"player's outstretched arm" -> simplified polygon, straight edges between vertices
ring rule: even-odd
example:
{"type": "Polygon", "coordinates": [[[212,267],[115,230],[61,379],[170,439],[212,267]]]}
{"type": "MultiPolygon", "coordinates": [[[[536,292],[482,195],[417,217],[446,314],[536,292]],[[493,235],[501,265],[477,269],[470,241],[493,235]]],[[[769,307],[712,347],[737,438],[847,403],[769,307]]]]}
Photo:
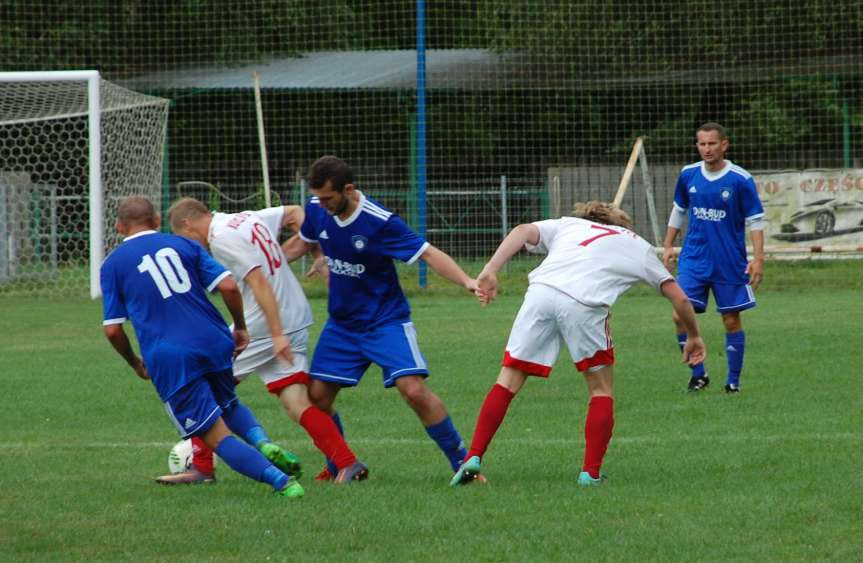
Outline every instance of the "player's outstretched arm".
{"type": "Polygon", "coordinates": [[[497,280],[496,273],[516,254],[528,243],[536,246],[540,240],[539,229],[534,225],[529,223],[516,226],[502,241],[491,258],[484,267],[477,278],[480,292],[478,296],[481,304],[486,305],[495,299],[497,292],[497,280]]]}
{"type": "Polygon", "coordinates": [[[104,333],[109,342],[115,350],[129,365],[141,379],[149,380],[149,376],[141,358],[136,355],[125,331],[122,324],[110,324],[103,327],[104,333]]]}
{"type": "Polygon", "coordinates": [[[236,356],[245,349],[249,342],[249,336],[247,331],[245,322],[242,295],[237,284],[232,277],[228,276],[221,280],[216,289],[219,291],[232,319],[234,326],[233,336],[235,344],[234,355],[236,356]]]}
{"type": "Polygon", "coordinates": [[[306,242],[299,235],[295,235],[286,240],[282,245],[282,250],[288,262],[292,262],[305,255],[313,252],[318,245],[306,242]]]}
{"type": "Polygon", "coordinates": [[[281,230],[288,229],[294,233],[298,233],[305,217],[304,208],[298,205],[285,205],[281,225],[281,230]]]}
{"type": "Polygon", "coordinates": [[[469,291],[474,292],[477,290],[477,284],[475,279],[468,276],[454,260],[453,258],[433,245],[429,245],[420,257],[438,274],[452,282],[463,287],[469,291]]]}
{"type": "Polygon", "coordinates": [[[672,306],[684,325],[687,333],[687,340],[684,346],[682,361],[692,365],[703,362],[706,356],[706,348],[701,337],[694,310],[688,298],[676,282],[672,278],[661,285],[661,293],[671,302],[672,306]]]}

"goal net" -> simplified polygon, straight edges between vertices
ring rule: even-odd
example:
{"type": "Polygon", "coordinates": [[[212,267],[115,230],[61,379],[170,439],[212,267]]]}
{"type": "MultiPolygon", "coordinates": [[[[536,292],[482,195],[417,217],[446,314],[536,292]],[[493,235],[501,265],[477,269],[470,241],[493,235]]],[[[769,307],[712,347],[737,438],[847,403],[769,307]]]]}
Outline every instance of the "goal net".
{"type": "Polygon", "coordinates": [[[62,295],[82,294],[99,295],[98,269],[105,254],[121,241],[113,225],[118,202],[128,195],[145,195],[159,208],[161,204],[163,157],[169,100],[141,94],[100,79],[95,71],[64,72],[0,73],[0,296],[18,293],[62,295]]]}

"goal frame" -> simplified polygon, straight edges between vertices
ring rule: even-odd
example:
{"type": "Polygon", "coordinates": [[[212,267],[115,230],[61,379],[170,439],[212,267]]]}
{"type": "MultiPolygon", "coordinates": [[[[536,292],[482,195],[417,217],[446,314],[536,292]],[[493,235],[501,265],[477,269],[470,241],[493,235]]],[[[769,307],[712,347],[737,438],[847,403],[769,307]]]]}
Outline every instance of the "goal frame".
{"type": "Polygon", "coordinates": [[[91,299],[95,299],[101,296],[99,272],[104,256],[103,223],[103,195],[101,155],[101,109],[100,92],[101,76],[98,70],[81,70],[77,71],[34,71],[0,72],[0,82],[88,82],[88,119],[89,219],[89,282],[91,299]]]}

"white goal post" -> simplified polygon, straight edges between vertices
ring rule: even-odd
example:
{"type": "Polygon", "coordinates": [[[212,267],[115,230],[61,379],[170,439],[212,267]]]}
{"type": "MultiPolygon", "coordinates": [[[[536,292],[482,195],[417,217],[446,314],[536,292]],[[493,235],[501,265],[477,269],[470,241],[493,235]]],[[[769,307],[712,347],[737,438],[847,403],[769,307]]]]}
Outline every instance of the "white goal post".
{"type": "Polygon", "coordinates": [[[31,293],[49,289],[53,294],[75,293],[89,280],[89,293],[92,298],[100,297],[99,269],[107,251],[120,242],[112,227],[118,200],[130,195],[145,195],[160,207],[163,157],[169,100],[136,93],[101,79],[98,70],[68,71],[0,72],[0,293],[31,293]]]}

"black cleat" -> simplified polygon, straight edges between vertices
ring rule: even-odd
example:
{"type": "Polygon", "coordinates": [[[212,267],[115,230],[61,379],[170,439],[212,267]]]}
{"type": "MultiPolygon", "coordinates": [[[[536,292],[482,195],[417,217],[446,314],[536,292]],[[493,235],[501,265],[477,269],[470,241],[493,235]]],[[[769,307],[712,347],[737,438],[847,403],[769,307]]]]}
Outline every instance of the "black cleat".
{"type": "Polygon", "coordinates": [[[689,382],[687,390],[690,392],[695,392],[703,390],[709,386],[710,382],[709,376],[705,376],[699,377],[692,377],[689,382]]]}
{"type": "Polygon", "coordinates": [[[725,392],[728,393],[739,393],[740,389],[739,385],[735,384],[726,384],[724,388],[725,392]]]}

